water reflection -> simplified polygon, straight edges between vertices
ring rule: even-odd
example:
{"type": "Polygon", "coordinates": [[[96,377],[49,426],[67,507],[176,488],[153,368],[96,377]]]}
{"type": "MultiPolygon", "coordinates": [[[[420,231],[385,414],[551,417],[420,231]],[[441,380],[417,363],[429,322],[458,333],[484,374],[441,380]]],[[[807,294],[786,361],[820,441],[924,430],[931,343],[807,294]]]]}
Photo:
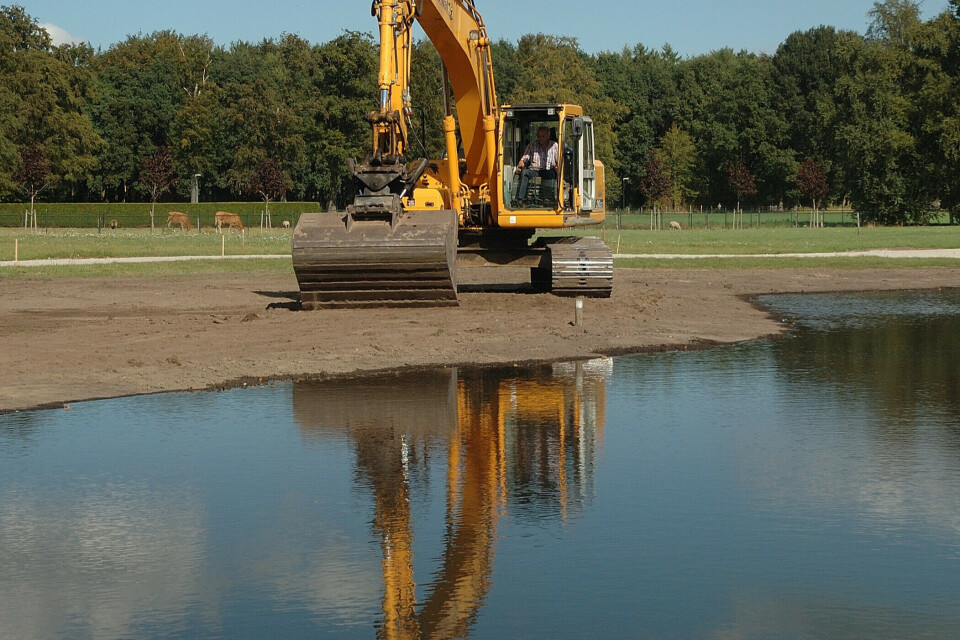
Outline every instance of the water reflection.
{"type": "Polygon", "coordinates": [[[804,329],[774,349],[780,374],[797,383],[809,385],[809,393],[841,392],[859,400],[868,412],[883,419],[889,437],[902,445],[919,419],[928,419],[931,411],[943,418],[937,423],[960,425],[960,343],[957,339],[957,319],[960,314],[960,293],[911,292],[907,293],[865,294],[845,296],[768,296],[763,302],[792,315],[804,329]]]}
{"type": "Polygon", "coordinates": [[[511,504],[546,517],[566,518],[589,498],[592,471],[603,430],[605,380],[613,365],[607,359],[590,362],[567,363],[527,370],[485,370],[471,371],[449,370],[355,381],[299,382],[293,385],[294,416],[307,439],[348,436],[356,451],[356,483],[371,495],[376,506],[373,527],[382,544],[383,618],[377,632],[380,638],[466,638],[489,591],[498,524],[511,504]],[[431,482],[431,458],[445,456],[445,526],[441,559],[423,597],[418,599],[414,567],[413,496],[415,486],[431,482]]]}
{"type": "Polygon", "coordinates": [[[42,495],[10,485],[0,490],[0,566],[0,627],[4,638],[43,638],[66,637],[115,638],[128,637],[143,619],[175,629],[181,613],[195,594],[199,569],[197,562],[203,538],[199,505],[196,497],[178,490],[155,491],[143,486],[113,486],[106,492],[88,485],[80,496],[42,495]]]}
{"type": "Polygon", "coordinates": [[[952,638],[960,626],[960,427],[956,333],[960,330],[960,295],[946,294],[768,298],[800,323],[793,337],[692,353],[670,353],[528,368],[431,371],[319,383],[282,383],[218,393],[174,394],[74,404],[72,410],[0,415],[0,640],[63,638],[447,638],[578,637],[737,638],[952,638]]]}

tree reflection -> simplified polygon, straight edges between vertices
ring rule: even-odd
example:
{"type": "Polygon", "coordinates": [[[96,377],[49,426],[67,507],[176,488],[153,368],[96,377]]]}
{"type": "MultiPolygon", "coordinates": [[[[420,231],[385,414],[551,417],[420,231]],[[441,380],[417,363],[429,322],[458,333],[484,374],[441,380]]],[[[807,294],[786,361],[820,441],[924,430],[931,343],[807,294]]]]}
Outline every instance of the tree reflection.
{"type": "Polygon", "coordinates": [[[489,591],[498,522],[511,510],[526,518],[566,518],[590,497],[595,456],[602,442],[605,407],[605,381],[612,363],[606,359],[582,363],[570,363],[525,369],[446,370],[357,380],[295,383],[293,390],[294,415],[305,438],[347,435],[355,447],[357,484],[371,493],[375,507],[374,528],[381,542],[384,595],[378,638],[466,638],[489,591]],[[430,483],[431,463],[446,455],[446,521],[440,565],[420,603],[417,599],[414,572],[412,498],[422,483],[430,483]]]}
{"type": "MultiPolygon", "coordinates": [[[[960,317],[947,315],[914,317],[895,315],[849,326],[832,327],[828,330],[801,330],[794,337],[778,342],[773,351],[778,364],[778,372],[789,380],[803,385],[811,394],[836,393],[851,401],[863,403],[875,416],[881,416],[889,438],[902,441],[912,439],[912,431],[929,415],[948,415],[947,425],[960,423],[960,347],[955,339],[960,326],[960,317]]],[[[960,446],[959,433],[952,432],[949,439],[960,446]]]]}

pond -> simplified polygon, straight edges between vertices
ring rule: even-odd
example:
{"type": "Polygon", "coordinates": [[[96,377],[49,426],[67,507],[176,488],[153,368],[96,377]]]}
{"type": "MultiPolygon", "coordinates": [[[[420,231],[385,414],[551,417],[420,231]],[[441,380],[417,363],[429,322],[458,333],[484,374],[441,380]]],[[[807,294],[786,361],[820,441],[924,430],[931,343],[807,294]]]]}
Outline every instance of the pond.
{"type": "Polygon", "coordinates": [[[788,338],[713,349],[527,367],[449,369],[325,382],[288,382],[221,392],[170,394],[73,404],[70,409],[0,415],[0,638],[65,638],[947,638],[960,636],[960,309],[957,291],[831,296],[769,296],[761,301],[798,325],[788,338]]]}

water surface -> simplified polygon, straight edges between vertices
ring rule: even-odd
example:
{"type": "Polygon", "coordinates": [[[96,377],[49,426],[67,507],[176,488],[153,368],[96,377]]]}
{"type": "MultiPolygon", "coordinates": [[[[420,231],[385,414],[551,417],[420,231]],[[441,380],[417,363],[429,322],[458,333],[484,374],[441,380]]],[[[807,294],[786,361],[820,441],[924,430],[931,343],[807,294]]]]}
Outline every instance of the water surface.
{"type": "Polygon", "coordinates": [[[960,366],[960,295],[942,292],[845,296],[775,296],[764,299],[799,325],[790,338],[694,353],[673,353],[524,368],[446,370],[323,383],[281,383],[217,393],[173,394],[73,404],[72,409],[0,415],[0,637],[5,638],[587,638],[960,638],[960,366]]]}

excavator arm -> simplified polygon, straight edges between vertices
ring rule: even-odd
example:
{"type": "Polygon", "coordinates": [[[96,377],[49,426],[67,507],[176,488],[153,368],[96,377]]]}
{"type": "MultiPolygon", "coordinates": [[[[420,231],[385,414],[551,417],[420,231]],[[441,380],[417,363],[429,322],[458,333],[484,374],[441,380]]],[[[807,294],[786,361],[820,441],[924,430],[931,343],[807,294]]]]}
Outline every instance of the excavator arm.
{"type": "Polygon", "coordinates": [[[346,211],[302,214],[293,233],[293,266],[299,282],[302,308],[377,306],[429,306],[457,304],[456,271],[457,233],[472,200],[471,187],[480,190],[485,203],[491,200],[489,185],[495,185],[497,105],[489,49],[489,38],[471,0],[373,0],[372,13],[378,20],[380,47],[377,108],[365,115],[372,128],[372,145],[368,157],[348,162],[358,188],[353,202],[346,211]],[[437,178],[444,188],[425,189],[414,199],[414,189],[430,163],[425,157],[410,161],[409,150],[411,28],[418,20],[444,60],[446,80],[456,102],[466,166],[461,167],[450,91],[446,91],[447,113],[444,122],[446,157],[443,174],[437,178]]]}
{"type": "Polygon", "coordinates": [[[499,115],[490,52],[490,41],[481,17],[470,0],[374,0],[371,13],[378,19],[380,46],[378,109],[368,113],[367,118],[373,126],[373,150],[366,163],[354,164],[354,174],[360,182],[378,192],[383,186],[383,179],[388,173],[395,182],[392,191],[406,195],[426,167],[420,160],[414,161],[408,168],[408,128],[412,112],[410,98],[410,59],[413,23],[418,22],[438,51],[443,62],[446,112],[444,126],[447,173],[443,176],[448,192],[454,194],[449,203],[461,219],[464,207],[469,205],[464,189],[496,184],[495,175],[498,153],[496,129],[499,115]],[[458,119],[463,153],[463,173],[458,161],[459,151],[456,134],[458,119]],[[458,115],[454,120],[451,91],[458,115]]]}
{"type": "MultiPolygon", "coordinates": [[[[482,19],[471,0],[419,0],[422,10],[418,21],[444,61],[445,78],[452,92],[456,105],[465,163],[464,182],[470,187],[495,183],[495,168],[498,155],[496,128],[499,115],[490,50],[490,40],[482,19]]],[[[449,135],[455,131],[449,92],[445,95],[447,111],[444,124],[447,158],[456,157],[456,147],[449,135]]]]}

